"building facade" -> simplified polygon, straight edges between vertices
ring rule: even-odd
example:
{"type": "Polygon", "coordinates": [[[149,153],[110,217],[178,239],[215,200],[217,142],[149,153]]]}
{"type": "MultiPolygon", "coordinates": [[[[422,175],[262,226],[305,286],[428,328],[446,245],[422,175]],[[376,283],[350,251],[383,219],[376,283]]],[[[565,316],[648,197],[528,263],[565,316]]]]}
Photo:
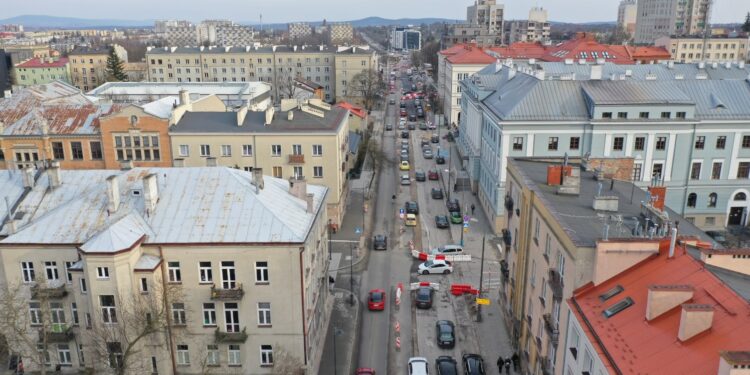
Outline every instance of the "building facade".
{"type": "Polygon", "coordinates": [[[680,1],[676,0],[638,0],[637,5],[637,10],[635,38],[635,43],[642,44],[652,44],[657,39],[664,36],[698,36],[703,34],[710,18],[711,6],[711,0],[680,1]]]}
{"type": "Polygon", "coordinates": [[[712,38],[704,39],[699,37],[689,38],[679,38],[663,37],[655,40],[655,45],[665,47],[672,55],[672,59],[677,62],[684,63],[694,63],[703,62],[724,64],[728,62],[747,62],[750,51],[750,41],[747,37],[729,38],[712,38]]]}
{"type": "Polygon", "coordinates": [[[505,44],[508,45],[518,42],[539,42],[545,44],[549,42],[550,30],[550,24],[548,20],[548,14],[547,10],[541,7],[532,7],[529,12],[529,16],[527,20],[512,20],[504,22],[504,32],[505,44]]]}
{"type": "Polygon", "coordinates": [[[127,77],[127,82],[148,82],[148,70],[147,63],[143,62],[134,62],[132,63],[125,63],[123,69],[127,77]]]}
{"type": "Polygon", "coordinates": [[[500,35],[502,41],[502,33],[504,29],[503,25],[504,19],[504,4],[497,4],[496,0],[476,0],[474,4],[467,7],[467,22],[470,24],[480,25],[489,34],[493,34],[500,35]]]}
{"type": "Polygon", "coordinates": [[[621,0],[618,9],[617,26],[629,35],[632,36],[635,34],[637,14],[637,0],[621,0]]]}
{"type": "Polygon", "coordinates": [[[67,58],[60,58],[56,59],[50,58],[46,59],[32,59],[15,66],[14,69],[16,84],[20,86],[27,86],[48,83],[56,80],[60,80],[71,84],[68,60],[67,58]]]}
{"type": "Polygon", "coordinates": [[[174,26],[167,26],[166,29],[165,38],[168,44],[174,46],[194,46],[199,44],[198,32],[196,26],[192,25],[176,25],[174,26]]]}
{"type": "Polygon", "coordinates": [[[329,43],[333,45],[337,45],[350,44],[354,41],[354,29],[351,23],[332,23],[328,25],[329,29],[329,43]]]}
{"type": "Polygon", "coordinates": [[[136,82],[108,82],[85,94],[116,103],[131,103],[144,104],[171,97],[177,105],[181,103],[177,98],[183,90],[187,92],[193,103],[198,99],[210,96],[214,96],[221,100],[225,106],[231,109],[237,109],[243,106],[250,105],[258,110],[264,110],[271,105],[271,85],[261,82],[223,82],[219,83],[207,82],[196,83],[184,81],[180,83],[136,82]]]}
{"type": "Polygon", "coordinates": [[[117,44],[110,47],[93,49],[91,48],[77,48],[69,53],[69,61],[71,80],[72,84],[82,91],[88,91],[106,82],[107,78],[106,67],[106,63],[112,47],[122,62],[128,62],[127,50],[117,44]]]}
{"type": "Polygon", "coordinates": [[[290,41],[294,41],[295,39],[304,38],[312,35],[313,30],[311,25],[307,23],[288,23],[288,33],[290,41]]]}
{"type": "Polygon", "coordinates": [[[421,36],[421,32],[417,29],[405,27],[394,27],[391,32],[390,45],[393,50],[403,51],[420,50],[422,45],[421,36]]]}
{"type": "Polygon", "coordinates": [[[461,23],[449,26],[451,27],[446,26],[446,31],[441,38],[441,46],[446,49],[458,44],[474,44],[480,47],[488,47],[500,45],[504,42],[499,35],[486,33],[483,28],[479,25],[461,23]]]}

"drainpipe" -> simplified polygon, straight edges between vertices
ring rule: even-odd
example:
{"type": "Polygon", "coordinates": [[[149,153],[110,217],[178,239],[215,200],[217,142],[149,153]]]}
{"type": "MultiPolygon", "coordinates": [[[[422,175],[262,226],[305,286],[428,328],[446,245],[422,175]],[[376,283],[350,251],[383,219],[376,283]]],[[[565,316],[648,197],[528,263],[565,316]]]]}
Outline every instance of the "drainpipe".
{"type": "Polygon", "coordinates": [[[299,256],[299,264],[300,286],[301,301],[302,323],[303,342],[303,346],[304,364],[306,365],[308,364],[307,351],[307,334],[306,327],[305,304],[305,295],[304,282],[303,259],[304,247],[300,247],[299,256]]]}
{"type": "MultiPolygon", "coordinates": [[[[683,194],[681,216],[685,217],[687,201],[688,192],[690,184],[690,180],[692,168],[692,158],[695,145],[696,131],[696,125],[694,122],[693,126],[692,137],[692,141],[690,145],[690,149],[689,153],[688,164],[686,174],[686,179],[685,188],[683,194]]],[[[674,152],[674,149],[669,151],[674,152]]],[[[673,165],[674,163],[674,157],[673,159],[673,165]]],[[[703,165],[701,165],[702,170],[703,165]]],[[[696,204],[697,207],[697,201],[696,204]]]]}
{"type": "MultiPolygon", "coordinates": [[[[521,248],[525,249],[523,258],[524,270],[524,277],[517,280],[517,282],[523,280],[523,285],[522,292],[520,295],[520,301],[517,297],[516,301],[520,302],[520,312],[521,328],[523,332],[523,326],[528,324],[524,316],[526,308],[525,304],[526,300],[525,296],[528,288],[529,265],[528,259],[529,255],[529,247],[532,240],[532,234],[533,228],[531,228],[531,219],[535,198],[535,192],[530,189],[528,202],[526,205],[527,209],[524,218],[524,228],[526,228],[525,245],[521,248]]],[[[522,332],[519,332],[519,339],[523,337],[522,332]]],[[[523,365],[525,361],[522,356],[521,364],[523,365]]],[[[520,342],[516,344],[521,348],[520,342]]],[[[526,363],[527,367],[530,364],[526,363]]]]}
{"type": "MultiPolygon", "coordinates": [[[[173,340],[171,327],[172,325],[171,314],[167,312],[166,314],[167,324],[167,343],[169,347],[170,360],[172,367],[172,373],[177,374],[176,358],[175,357],[173,340]]],[[[169,302],[167,298],[166,292],[167,288],[167,282],[165,276],[168,272],[165,268],[165,260],[163,254],[162,246],[158,246],[159,251],[159,255],[162,260],[161,264],[162,278],[163,298],[164,308],[169,310],[169,302]]]]}

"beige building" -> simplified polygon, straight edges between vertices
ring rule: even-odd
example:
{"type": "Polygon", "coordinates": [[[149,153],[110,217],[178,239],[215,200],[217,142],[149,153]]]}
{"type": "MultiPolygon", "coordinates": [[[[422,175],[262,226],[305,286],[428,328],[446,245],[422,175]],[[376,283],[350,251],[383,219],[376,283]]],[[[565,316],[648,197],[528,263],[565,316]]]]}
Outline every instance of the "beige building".
{"type": "Polygon", "coordinates": [[[189,167],[212,165],[226,166],[248,171],[260,169],[277,178],[305,177],[311,182],[326,186],[329,190],[327,198],[328,216],[335,224],[340,224],[345,208],[346,186],[349,157],[349,112],[346,108],[332,107],[315,98],[298,105],[296,100],[282,102],[281,111],[277,112],[272,108],[258,112],[245,107],[236,112],[196,111],[182,111],[182,106],[177,107],[173,116],[176,124],[169,129],[175,166],[189,167]]]}
{"type": "Polygon", "coordinates": [[[124,63],[124,72],[127,76],[127,82],[148,82],[148,68],[146,62],[134,62],[132,63],[124,63]]]}
{"type": "Polygon", "coordinates": [[[336,45],[349,44],[353,42],[354,38],[354,29],[351,23],[332,23],[328,25],[329,33],[329,40],[332,45],[336,45]]]}
{"type": "Polygon", "coordinates": [[[513,20],[504,22],[504,32],[505,44],[509,45],[518,42],[528,42],[532,43],[537,42],[547,44],[549,41],[551,26],[548,20],[548,10],[541,7],[532,7],[529,12],[528,20],[513,20]]]}
{"type": "Polygon", "coordinates": [[[702,35],[710,17],[712,0],[696,0],[692,1],[670,0],[638,0],[637,3],[635,39],[635,43],[642,44],[652,44],[657,39],[664,36],[698,36],[702,35]]]}
{"type": "Polygon", "coordinates": [[[621,0],[618,9],[617,26],[622,30],[629,34],[630,36],[634,35],[636,26],[637,10],[637,0],[621,0]]]}
{"type": "Polygon", "coordinates": [[[36,371],[46,362],[49,372],[58,365],[66,372],[110,373],[110,367],[122,367],[126,374],[168,374],[241,373],[266,374],[291,371],[286,363],[273,362],[282,350],[294,358],[310,373],[317,373],[331,306],[327,283],[325,187],[263,176],[260,168],[253,173],[227,168],[139,168],[121,171],[62,171],[54,166],[36,177],[31,169],[20,172],[4,171],[2,194],[14,203],[13,220],[4,222],[0,250],[2,291],[11,293],[13,304],[0,306],[4,315],[13,307],[24,312],[19,328],[29,336],[7,336],[14,355],[22,358],[26,372],[36,371]]]}
{"type": "Polygon", "coordinates": [[[114,48],[116,53],[122,62],[128,62],[127,52],[124,48],[118,45],[114,45],[110,47],[100,48],[77,48],[69,53],[69,64],[72,84],[84,92],[91,90],[107,81],[106,65],[107,59],[110,53],[110,48],[114,48]]]}
{"type": "Polygon", "coordinates": [[[680,63],[686,63],[707,62],[712,63],[743,62],[747,61],[750,50],[750,41],[747,37],[727,38],[714,37],[705,40],[699,37],[687,38],[679,38],[663,37],[655,40],[655,45],[663,47],[670,52],[673,60],[680,63]]]}

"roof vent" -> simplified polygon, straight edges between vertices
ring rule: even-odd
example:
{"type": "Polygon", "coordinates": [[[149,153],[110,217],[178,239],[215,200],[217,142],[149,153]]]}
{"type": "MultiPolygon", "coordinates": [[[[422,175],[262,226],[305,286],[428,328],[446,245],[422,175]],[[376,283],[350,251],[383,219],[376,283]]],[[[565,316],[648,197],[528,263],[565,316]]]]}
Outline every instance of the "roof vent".
{"type": "Polygon", "coordinates": [[[720,98],[713,93],[710,93],[710,98],[712,109],[716,109],[721,108],[725,109],[726,105],[722,102],[720,98]]]}
{"type": "Polygon", "coordinates": [[[745,67],[745,61],[739,61],[738,64],[738,68],[740,69],[744,69],[745,67]]]}
{"type": "Polygon", "coordinates": [[[675,76],[675,80],[684,80],[684,75],[682,74],[676,74],[675,76]]]}
{"type": "Polygon", "coordinates": [[[646,74],[645,79],[646,80],[656,80],[657,78],[656,74],[650,72],[646,74]]]}
{"type": "Polygon", "coordinates": [[[634,302],[631,297],[627,297],[611,306],[602,312],[606,318],[610,318],[634,304],[634,302]]]}
{"type": "Polygon", "coordinates": [[[704,72],[699,72],[698,74],[697,72],[695,79],[698,80],[706,80],[708,77],[706,73],[704,72]]]}
{"type": "Polygon", "coordinates": [[[256,187],[256,193],[257,193],[264,188],[264,179],[262,171],[262,168],[253,168],[252,171],[253,179],[253,183],[256,187]]]}
{"type": "Polygon", "coordinates": [[[725,64],[725,68],[727,69],[731,69],[732,65],[733,64],[729,61],[728,60],[725,64]]]}
{"type": "Polygon", "coordinates": [[[702,61],[698,63],[698,69],[705,69],[705,63],[706,62],[702,61]]]}
{"type": "Polygon", "coordinates": [[[579,65],[585,65],[586,63],[586,59],[579,59],[578,62],[579,65]]]}
{"type": "Polygon", "coordinates": [[[713,62],[712,64],[712,68],[715,69],[719,68],[718,67],[718,62],[713,62]]]}
{"type": "Polygon", "coordinates": [[[649,285],[646,310],[646,319],[650,321],[660,316],[670,310],[692,299],[694,292],[693,286],[688,285],[649,285]]]}
{"type": "Polygon", "coordinates": [[[668,69],[673,69],[674,67],[674,62],[675,61],[671,60],[667,62],[667,65],[668,69]]]}
{"type": "Polygon", "coordinates": [[[564,61],[565,65],[573,65],[574,62],[573,59],[565,59],[564,61]]]}
{"type": "Polygon", "coordinates": [[[626,69],[628,70],[625,70],[625,76],[628,77],[632,77],[633,73],[634,72],[630,69],[626,69]]]}

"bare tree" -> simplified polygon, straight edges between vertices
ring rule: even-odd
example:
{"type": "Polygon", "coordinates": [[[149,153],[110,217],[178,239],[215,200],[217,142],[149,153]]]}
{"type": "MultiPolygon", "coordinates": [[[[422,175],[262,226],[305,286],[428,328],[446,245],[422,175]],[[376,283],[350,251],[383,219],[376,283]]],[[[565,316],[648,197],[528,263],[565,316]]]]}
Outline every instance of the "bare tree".
{"type": "Polygon", "coordinates": [[[271,374],[276,375],[305,375],[306,371],[303,362],[280,345],[275,345],[273,351],[273,361],[274,365],[271,374]]]}
{"type": "Polygon", "coordinates": [[[384,82],[382,80],[379,73],[373,69],[367,69],[356,74],[349,83],[348,86],[349,96],[354,96],[361,97],[364,106],[366,110],[371,111],[377,99],[382,93],[385,88],[384,82]]]}
{"type": "Polygon", "coordinates": [[[170,347],[167,336],[174,337],[175,331],[170,329],[172,320],[170,315],[172,311],[169,307],[172,302],[183,300],[182,288],[178,285],[169,284],[162,286],[157,282],[149,293],[120,293],[115,296],[99,296],[100,300],[107,297],[112,299],[95,302],[94,305],[107,306],[114,306],[114,308],[102,308],[94,313],[92,328],[87,331],[89,340],[94,356],[94,366],[98,373],[107,371],[119,375],[134,373],[150,373],[151,365],[146,354],[147,346],[170,347]]]}
{"type": "Polygon", "coordinates": [[[290,74],[283,74],[277,81],[277,88],[279,95],[284,97],[288,99],[293,98],[297,90],[295,82],[295,77],[290,74]]]}

